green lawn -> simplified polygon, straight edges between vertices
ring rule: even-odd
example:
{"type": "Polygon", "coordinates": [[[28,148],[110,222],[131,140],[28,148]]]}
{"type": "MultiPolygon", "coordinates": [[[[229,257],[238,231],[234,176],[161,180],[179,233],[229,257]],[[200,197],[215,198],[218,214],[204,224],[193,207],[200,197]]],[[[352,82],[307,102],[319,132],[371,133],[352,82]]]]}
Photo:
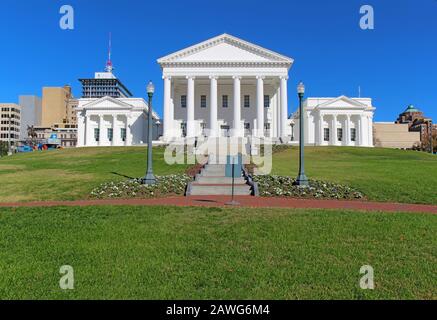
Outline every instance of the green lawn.
{"type": "MultiPolygon", "coordinates": [[[[142,147],[132,147],[128,148],[88,148],[68,149],[44,152],[38,152],[27,154],[19,154],[9,158],[0,158],[0,202],[45,200],[66,200],[83,199],[87,197],[92,189],[103,182],[124,179],[128,177],[138,178],[145,175],[147,149],[142,147]]],[[[186,172],[187,166],[169,166],[164,161],[164,148],[154,148],[154,169],[156,174],[161,175],[186,172]]]]}
{"type": "MultiPolygon", "coordinates": [[[[381,149],[330,147],[321,148],[307,147],[306,152],[306,172],[309,178],[341,183],[354,187],[368,196],[369,200],[414,203],[437,204],[437,157],[423,152],[395,150],[391,149],[381,149]]],[[[273,173],[279,175],[289,175],[298,171],[298,148],[274,154],[273,173]]]]}
{"type": "MultiPolygon", "coordinates": [[[[146,168],[146,148],[140,147],[130,148],[85,148],[61,150],[41,153],[23,154],[0,159],[0,201],[64,200],[81,199],[87,198],[91,190],[102,182],[143,176],[146,168]]],[[[437,157],[420,152],[385,149],[353,148],[310,148],[306,149],[307,174],[311,178],[337,182],[349,185],[365,193],[370,200],[437,204],[437,157]]],[[[274,154],[273,174],[297,176],[298,158],[297,148],[274,154]]],[[[185,172],[187,166],[165,164],[163,158],[164,148],[156,148],[154,162],[155,172],[160,175],[185,172]]]]}
{"type": "Polygon", "coordinates": [[[88,207],[84,208],[36,208],[0,209],[0,299],[253,299],[437,299],[437,239],[437,216],[424,214],[399,214],[325,211],[317,210],[281,210],[180,208],[166,207],[88,207]],[[59,289],[59,267],[70,264],[75,270],[75,290],[66,292],[59,289]],[[375,271],[375,291],[359,289],[359,268],[364,265],[372,265],[375,271]]]}

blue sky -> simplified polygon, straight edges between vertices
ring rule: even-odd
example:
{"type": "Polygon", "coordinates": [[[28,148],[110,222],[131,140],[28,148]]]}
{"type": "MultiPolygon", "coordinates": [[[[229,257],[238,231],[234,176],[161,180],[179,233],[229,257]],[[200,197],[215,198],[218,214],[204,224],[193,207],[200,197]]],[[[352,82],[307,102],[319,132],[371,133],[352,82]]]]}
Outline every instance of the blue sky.
{"type": "Polygon", "coordinates": [[[291,109],[296,109],[297,100],[294,94],[297,83],[301,79],[306,83],[308,96],[357,96],[360,85],[363,96],[373,97],[377,111],[375,117],[376,121],[392,121],[411,102],[437,121],[437,0],[305,0],[276,0],[164,1],[124,0],[2,0],[0,14],[0,102],[17,102],[19,94],[35,94],[41,96],[41,87],[71,84],[77,97],[81,94],[78,78],[93,76],[94,71],[103,71],[107,56],[108,32],[113,33],[113,62],[116,68],[116,74],[136,96],[145,96],[145,87],[150,78],[157,84],[156,107],[160,114],[162,109],[162,87],[161,70],[155,61],[160,57],[225,32],[294,58],[295,64],[290,72],[289,91],[291,109]],[[75,31],[64,31],[59,28],[59,8],[66,3],[75,8],[75,31]],[[359,27],[360,7],[365,4],[373,5],[375,12],[375,30],[362,31],[359,27]]]}

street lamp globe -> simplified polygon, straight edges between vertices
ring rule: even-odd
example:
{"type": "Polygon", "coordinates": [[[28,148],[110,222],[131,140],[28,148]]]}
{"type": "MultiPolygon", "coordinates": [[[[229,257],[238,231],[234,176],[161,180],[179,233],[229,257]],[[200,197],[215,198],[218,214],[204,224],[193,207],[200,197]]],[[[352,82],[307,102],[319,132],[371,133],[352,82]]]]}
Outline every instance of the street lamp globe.
{"type": "Polygon", "coordinates": [[[301,80],[300,83],[298,85],[297,90],[298,94],[302,94],[302,96],[305,92],[305,86],[303,82],[301,80]]]}
{"type": "Polygon", "coordinates": [[[155,86],[151,80],[147,86],[147,92],[149,96],[152,96],[154,94],[155,90],[155,86]]]}

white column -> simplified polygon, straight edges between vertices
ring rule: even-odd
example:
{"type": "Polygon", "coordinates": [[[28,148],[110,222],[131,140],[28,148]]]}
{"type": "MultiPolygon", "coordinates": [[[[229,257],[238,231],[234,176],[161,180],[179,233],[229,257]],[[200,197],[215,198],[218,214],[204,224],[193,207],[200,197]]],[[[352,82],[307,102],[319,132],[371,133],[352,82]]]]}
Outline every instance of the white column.
{"type": "Polygon", "coordinates": [[[351,131],[350,122],[351,120],[350,115],[346,115],[345,126],[344,139],[345,137],[345,145],[348,146],[350,145],[351,139],[351,131]]]}
{"type": "Polygon", "coordinates": [[[117,146],[119,142],[117,141],[119,140],[118,137],[119,135],[117,125],[117,116],[118,115],[114,114],[111,116],[113,117],[112,121],[112,125],[113,135],[112,144],[113,146],[117,146]]]}
{"type": "Polygon", "coordinates": [[[78,124],[77,133],[77,147],[80,147],[84,146],[85,142],[86,133],[85,121],[84,117],[81,114],[77,113],[77,126],[78,124]]]}
{"type": "Polygon", "coordinates": [[[287,85],[288,77],[286,76],[280,78],[281,94],[281,121],[280,119],[281,125],[281,137],[286,137],[287,135],[287,130],[288,110],[288,102],[287,85]]]}
{"type": "Polygon", "coordinates": [[[234,111],[233,132],[233,136],[237,137],[241,137],[242,136],[241,123],[241,77],[239,76],[235,76],[233,77],[234,81],[234,96],[233,103],[234,111]]]}
{"type": "Polygon", "coordinates": [[[256,130],[255,135],[259,137],[264,137],[264,121],[265,123],[264,116],[264,81],[265,77],[261,76],[257,76],[257,126],[256,130]]]}
{"type": "Polygon", "coordinates": [[[164,82],[164,96],[163,117],[163,135],[165,140],[169,140],[171,138],[170,134],[173,124],[172,114],[171,109],[171,77],[165,76],[164,78],[163,76],[164,82]]]}
{"type": "Polygon", "coordinates": [[[373,118],[374,117],[370,116],[368,118],[368,129],[369,137],[369,141],[368,145],[372,147],[374,146],[373,135],[373,118]]]}
{"type": "Polygon", "coordinates": [[[332,139],[332,145],[336,146],[338,138],[337,137],[337,115],[333,115],[332,124],[332,131],[331,135],[332,139]]]}
{"type": "Polygon", "coordinates": [[[357,123],[358,127],[356,131],[357,137],[357,141],[359,146],[363,146],[364,144],[363,128],[363,124],[362,117],[360,116],[358,117],[358,121],[357,123]]]}
{"type": "Polygon", "coordinates": [[[187,77],[188,82],[187,103],[187,138],[191,138],[195,137],[195,125],[194,121],[195,115],[195,77],[189,76],[191,77],[187,77]]]}
{"type": "Polygon", "coordinates": [[[324,118],[323,114],[319,113],[318,122],[318,132],[319,136],[318,137],[318,144],[319,146],[323,145],[324,141],[324,122],[324,118]]]}
{"type": "Polygon", "coordinates": [[[104,144],[104,139],[105,135],[104,128],[104,117],[105,116],[101,115],[99,117],[99,146],[103,146],[104,144]]]}
{"type": "Polygon", "coordinates": [[[217,109],[218,101],[217,102],[218,96],[217,92],[218,90],[218,78],[215,76],[210,76],[210,124],[209,122],[210,136],[213,137],[217,137],[218,135],[218,117],[217,113],[218,113],[217,109]]]}
{"type": "Polygon", "coordinates": [[[132,132],[131,128],[132,124],[132,119],[131,115],[126,115],[126,138],[125,145],[127,146],[131,146],[132,144],[132,132]]]}

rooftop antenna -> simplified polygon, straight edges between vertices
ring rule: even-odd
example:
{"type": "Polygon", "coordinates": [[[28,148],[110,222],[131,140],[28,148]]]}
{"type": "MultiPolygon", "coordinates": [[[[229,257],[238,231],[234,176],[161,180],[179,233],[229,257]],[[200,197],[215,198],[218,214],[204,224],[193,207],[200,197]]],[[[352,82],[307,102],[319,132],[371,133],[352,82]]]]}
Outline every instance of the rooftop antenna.
{"type": "Polygon", "coordinates": [[[110,31],[109,36],[109,47],[108,56],[108,60],[106,64],[106,69],[105,67],[106,72],[112,73],[114,69],[113,66],[111,58],[112,44],[112,34],[110,31]]]}

